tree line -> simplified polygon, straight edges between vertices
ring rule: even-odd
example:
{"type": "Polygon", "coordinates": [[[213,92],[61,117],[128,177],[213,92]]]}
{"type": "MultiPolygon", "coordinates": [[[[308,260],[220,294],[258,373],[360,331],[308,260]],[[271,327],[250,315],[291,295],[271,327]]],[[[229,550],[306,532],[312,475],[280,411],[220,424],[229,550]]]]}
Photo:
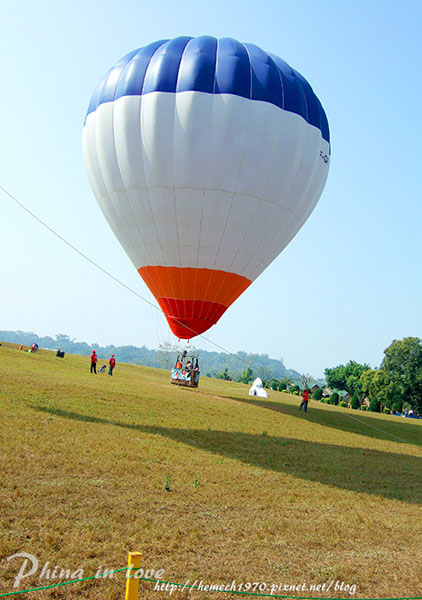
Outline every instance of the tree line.
{"type": "MultiPolygon", "coordinates": [[[[287,376],[285,375],[280,378],[272,377],[269,378],[261,377],[262,383],[264,387],[276,391],[288,391],[295,394],[299,394],[305,388],[309,389],[312,383],[317,383],[311,375],[294,372],[296,377],[287,376]]],[[[240,383],[251,384],[256,378],[260,376],[258,371],[256,375],[249,365],[241,374],[235,377],[231,376],[227,367],[220,373],[216,375],[217,378],[225,380],[235,381],[240,383]]],[[[318,383],[322,383],[320,379],[318,383]]]]}
{"type": "Polygon", "coordinates": [[[108,357],[113,353],[118,361],[163,369],[170,369],[174,366],[176,355],[186,349],[190,354],[195,353],[199,356],[201,376],[218,377],[226,370],[229,378],[237,379],[242,376],[246,364],[253,365],[255,376],[268,381],[274,378],[299,378],[299,372],[286,368],[282,360],[270,358],[267,354],[253,354],[240,351],[235,354],[228,354],[221,352],[211,352],[195,348],[192,344],[178,345],[167,343],[161,343],[157,349],[149,349],[145,345],[138,347],[130,345],[126,346],[118,346],[112,345],[104,346],[94,343],[79,342],[65,334],[58,333],[55,337],[47,336],[39,336],[33,332],[15,331],[0,331],[0,340],[30,346],[36,342],[40,347],[53,350],[61,349],[66,352],[89,357],[94,348],[100,357],[108,357]]]}
{"type": "MultiPolygon", "coordinates": [[[[186,348],[190,354],[195,353],[199,356],[202,375],[250,384],[257,376],[262,379],[265,387],[281,391],[288,389],[293,393],[311,385],[314,380],[309,374],[305,375],[284,366],[282,359],[272,359],[266,354],[252,354],[240,351],[233,355],[196,349],[192,344],[183,346],[166,343],[161,344],[157,350],[145,347],[108,345],[104,346],[94,343],[79,342],[64,334],[57,334],[54,338],[49,336],[40,337],[33,332],[13,331],[0,331],[0,339],[12,343],[29,345],[36,343],[42,348],[54,350],[60,349],[70,353],[89,356],[94,348],[99,356],[107,357],[114,353],[118,361],[165,369],[171,369],[174,365],[176,356],[186,348]]],[[[415,337],[407,337],[401,340],[395,340],[384,350],[384,357],[379,368],[372,369],[367,363],[362,364],[352,360],[345,365],[325,369],[325,376],[328,387],[347,392],[351,395],[351,407],[359,409],[366,397],[369,401],[369,410],[376,412],[385,411],[403,412],[405,408],[410,408],[422,415],[422,339],[415,337]]],[[[323,385],[319,379],[318,384],[323,385]]]]}
{"type": "Polygon", "coordinates": [[[347,391],[352,398],[351,407],[357,409],[361,406],[366,397],[369,401],[369,410],[375,412],[393,412],[402,413],[406,408],[410,408],[422,415],[422,339],[414,337],[407,337],[401,340],[394,340],[384,351],[384,357],[378,369],[371,369],[368,364],[361,364],[352,360],[345,365],[325,369],[326,384],[331,388],[347,391]]]}

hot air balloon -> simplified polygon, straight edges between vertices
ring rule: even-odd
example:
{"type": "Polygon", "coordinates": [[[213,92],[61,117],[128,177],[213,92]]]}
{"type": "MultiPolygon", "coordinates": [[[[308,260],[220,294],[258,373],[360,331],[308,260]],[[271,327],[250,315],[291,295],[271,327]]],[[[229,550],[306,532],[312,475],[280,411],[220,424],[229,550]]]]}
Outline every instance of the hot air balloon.
{"type": "Polygon", "coordinates": [[[324,110],[307,81],[279,57],[264,51],[255,45],[228,38],[218,39],[202,36],[157,41],[127,54],[100,81],[89,104],[83,132],[83,155],[90,183],[102,211],[120,242],[159,304],[177,338],[188,339],[204,332],[217,322],[227,309],[282,251],[309,217],[321,194],[328,174],[330,151],[329,128],[324,110]]]}

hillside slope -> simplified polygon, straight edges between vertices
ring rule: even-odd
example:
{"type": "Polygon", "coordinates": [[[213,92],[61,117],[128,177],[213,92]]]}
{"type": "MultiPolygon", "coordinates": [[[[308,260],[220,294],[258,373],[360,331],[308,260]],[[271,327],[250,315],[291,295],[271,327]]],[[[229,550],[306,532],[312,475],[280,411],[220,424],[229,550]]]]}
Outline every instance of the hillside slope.
{"type": "MultiPolygon", "coordinates": [[[[49,336],[40,337],[33,332],[15,331],[0,331],[0,339],[17,344],[24,344],[30,347],[34,343],[38,343],[39,347],[54,350],[60,348],[68,353],[89,356],[93,349],[105,356],[115,355],[120,362],[124,362],[157,368],[167,368],[174,364],[176,353],[185,344],[177,345],[165,344],[158,350],[150,349],[145,346],[140,347],[132,346],[117,346],[111,345],[102,347],[95,343],[89,344],[72,340],[68,335],[58,334],[53,338],[49,336]]],[[[234,353],[207,351],[200,349],[194,349],[200,358],[202,372],[214,376],[218,375],[227,368],[231,377],[237,379],[249,364],[253,364],[255,375],[265,379],[287,377],[293,379],[297,379],[301,376],[296,370],[286,368],[281,359],[274,359],[265,354],[251,354],[241,351],[234,353]]],[[[191,344],[187,348],[192,350],[196,344],[191,344]]]]}
{"type": "MultiPolygon", "coordinates": [[[[369,415],[312,402],[307,414],[298,411],[298,397],[276,392],[268,399],[249,398],[246,385],[202,378],[198,391],[170,385],[167,371],[118,363],[113,376],[90,374],[88,358],[69,355],[60,360],[51,352],[23,353],[10,344],[0,347],[1,473],[0,516],[1,593],[10,591],[20,562],[6,562],[7,556],[24,551],[37,555],[39,562],[74,569],[82,566],[86,575],[94,574],[100,564],[109,568],[124,567],[128,550],[141,550],[145,568],[164,569],[163,580],[179,582],[202,580],[207,583],[262,582],[269,584],[322,584],[333,580],[357,585],[356,597],[421,596],[422,494],[422,423],[380,415],[369,415]]],[[[65,586],[53,592],[34,592],[30,598],[122,598],[123,578],[65,586]]],[[[46,584],[35,575],[25,580],[23,588],[46,584]]],[[[151,584],[143,584],[150,598],[163,597],[151,584]]],[[[231,597],[196,592],[194,598],[231,597]]],[[[345,597],[344,593],[330,589],[329,597],[345,597]]]]}

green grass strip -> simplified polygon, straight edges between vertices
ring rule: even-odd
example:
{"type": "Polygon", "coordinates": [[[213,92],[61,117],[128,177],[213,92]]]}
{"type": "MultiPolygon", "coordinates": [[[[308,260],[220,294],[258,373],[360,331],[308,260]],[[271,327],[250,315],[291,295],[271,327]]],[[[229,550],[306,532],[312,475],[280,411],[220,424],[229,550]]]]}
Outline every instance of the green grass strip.
{"type": "MultiPolygon", "coordinates": [[[[267,593],[260,593],[231,590],[199,590],[204,591],[220,592],[228,594],[232,594],[249,595],[261,597],[269,597],[286,599],[291,600],[315,600],[316,597],[286,596],[267,593]]],[[[103,577],[95,575],[79,579],[73,580],[50,585],[36,588],[5,593],[0,594],[0,597],[4,597],[9,596],[52,588],[79,582],[95,579],[102,579],[103,577]]],[[[198,590],[199,586],[192,586],[159,580],[139,577],[138,580],[148,582],[159,583],[198,590]]],[[[394,598],[357,598],[354,600],[422,600],[422,597],[396,597],[394,598]]],[[[333,598],[321,596],[321,600],[350,600],[351,596],[347,598],[333,598]]],[[[107,573],[107,578],[112,574],[127,570],[129,569],[129,567],[125,567],[107,573]]],[[[132,566],[130,568],[135,572],[140,569],[132,566]]],[[[127,578],[134,577],[130,573],[127,578]]]]}
{"type": "MultiPolygon", "coordinates": [[[[236,594],[278,598],[298,600],[315,600],[316,596],[310,597],[290,596],[286,596],[267,593],[261,593],[230,590],[201,590],[200,591],[220,592],[228,594],[236,594]]],[[[199,586],[191,586],[158,580],[153,579],[139,578],[140,580],[171,585],[193,589],[199,589],[199,586]]],[[[422,597],[397,597],[395,598],[356,598],[353,600],[422,600],[422,597]]],[[[338,598],[340,597],[332,598],[323,596],[319,596],[320,600],[349,600],[354,597],[350,596],[347,598],[338,598]]]]}

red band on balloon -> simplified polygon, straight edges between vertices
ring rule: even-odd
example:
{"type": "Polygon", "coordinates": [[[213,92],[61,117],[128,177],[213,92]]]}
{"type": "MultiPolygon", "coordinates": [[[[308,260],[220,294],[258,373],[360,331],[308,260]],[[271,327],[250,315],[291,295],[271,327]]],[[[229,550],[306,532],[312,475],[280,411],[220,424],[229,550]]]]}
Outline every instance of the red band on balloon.
{"type": "Polygon", "coordinates": [[[174,334],[183,339],[187,339],[204,332],[217,322],[224,312],[251,283],[246,277],[224,271],[201,268],[155,267],[149,266],[140,268],[138,271],[159,303],[165,315],[174,334]]]}
{"type": "Polygon", "coordinates": [[[187,300],[168,298],[156,298],[166,318],[173,333],[178,337],[184,339],[188,339],[205,332],[218,321],[227,308],[223,305],[206,301],[194,300],[187,300]]]}

